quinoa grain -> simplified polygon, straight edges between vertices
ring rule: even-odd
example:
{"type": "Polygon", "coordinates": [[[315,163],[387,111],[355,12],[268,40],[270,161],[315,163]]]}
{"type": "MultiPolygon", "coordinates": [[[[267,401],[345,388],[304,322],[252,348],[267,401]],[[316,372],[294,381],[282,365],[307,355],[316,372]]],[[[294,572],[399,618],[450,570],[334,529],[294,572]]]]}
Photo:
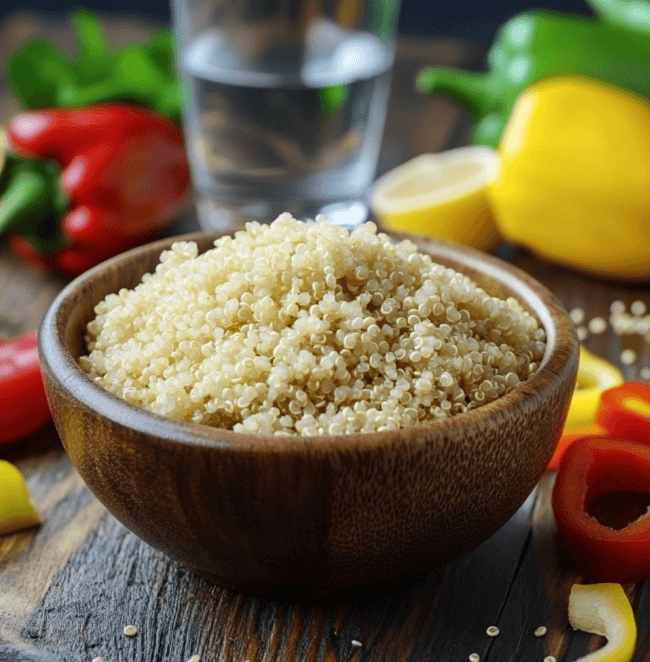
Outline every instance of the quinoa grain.
{"type": "Polygon", "coordinates": [[[601,317],[595,317],[588,322],[588,328],[589,332],[596,335],[601,334],[605,332],[607,328],[607,323],[605,319],[601,317]]]}
{"type": "Polygon", "coordinates": [[[139,286],[107,296],[95,309],[96,318],[88,324],[86,339],[88,354],[80,359],[80,366],[102,387],[135,405],[175,419],[260,435],[314,435],[380,431],[415,425],[429,419],[444,418],[472,409],[507,393],[532,376],[545,352],[545,331],[514,297],[502,300],[488,294],[465,275],[435,263],[408,240],[395,244],[368,222],[350,233],[321,218],[307,224],[284,214],[269,225],[249,223],[244,231],[216,240],[214,248],[201,255],[193,242],[177,242],[162,255],[154,273],[144,275],[139,286]]]}
{"type": "Polygon", "coordinates": [[[626,349],[621,352],[620,357],[620,361],[625,365],[632,365],[636,361],[637,355],[635,351],[630,349],[626,349]]]}

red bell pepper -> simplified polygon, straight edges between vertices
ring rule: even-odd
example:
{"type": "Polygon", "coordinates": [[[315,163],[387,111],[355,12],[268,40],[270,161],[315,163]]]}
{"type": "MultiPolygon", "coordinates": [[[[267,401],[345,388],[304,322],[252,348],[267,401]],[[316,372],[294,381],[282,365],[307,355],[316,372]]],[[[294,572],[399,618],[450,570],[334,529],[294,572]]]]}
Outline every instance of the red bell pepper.
{"type": "Polygon", "coordinates": [[[603,392],[594,419],[595,424],[605,429],[611,435],[650,446],[650,385],[643,382],[629,381],[603,392]]]}
{"type": "Polygon", "coordinates": [[[169,218],[185,204],[190,178],[182,134],[175,122],[152,111],[124,104],[109,104],[69,110],[51,109],[20,115],[8,127],[9,147],[22,158],[9,156],[4,185],[0,178],[0,230],[19,234],[12,242],[15,253],[27,260],[56,268],[69,275],[76,275],[113,255],[151,238],[169,218]]]}
{"type": "Polygon", "coordinates": [[[566,450],[558,471],[553,489],[552,502],[558,528],[560,545],[571,555],[582,575],[598,582],[634,582],[650,578],[650,516],[646,513],[620,530],[609,527],[587,512],[596,498],[614,492],[632,492],[650,496],[650,449],[637,443],[606,436],[578,439],[566,450]]]}
{"type": "Polygon", "coordinates": [[[42,427],[51,417],[41,375],[37,346],[37,332],[33,331],[11,340],[0,342],[0,445],[9,444],[22,438],[42,427]]]}

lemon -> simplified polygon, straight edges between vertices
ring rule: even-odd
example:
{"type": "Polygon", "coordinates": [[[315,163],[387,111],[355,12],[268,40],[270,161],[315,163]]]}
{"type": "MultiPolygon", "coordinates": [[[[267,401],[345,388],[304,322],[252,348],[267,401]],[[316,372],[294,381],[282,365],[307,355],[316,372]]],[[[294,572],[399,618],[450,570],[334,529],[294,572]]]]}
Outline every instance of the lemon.
{"type": "Polygon", "coordinates": [[[569,620],[572,628],[607,637],[607,645],[581,658],[575,662],[629,662],[632,658],[636,644],[637,630],[633,611],[629,601],[620,584],[608,583],[586,585],[576,584],[572,586],[569,602],[569,620]]]}
{"type": "Polygon", "coordinates": [[[487,189],[490,181],[498,172],[498,158],[496,150],[480,146],[470,146],[419,156],[390,171],[378,180],[371,194],[370,206],[376,218],[388,228],[454,241],[484,250],[490,250],[496,247],[500,240],[488,202],[487,189]]]}
{"type": "Polygon", "coordinates": [[[0,536],[39,524],[41,520],[31,503],[28,491],[22,476],[17,468],[7,461],[0,460],[0,536]]]}

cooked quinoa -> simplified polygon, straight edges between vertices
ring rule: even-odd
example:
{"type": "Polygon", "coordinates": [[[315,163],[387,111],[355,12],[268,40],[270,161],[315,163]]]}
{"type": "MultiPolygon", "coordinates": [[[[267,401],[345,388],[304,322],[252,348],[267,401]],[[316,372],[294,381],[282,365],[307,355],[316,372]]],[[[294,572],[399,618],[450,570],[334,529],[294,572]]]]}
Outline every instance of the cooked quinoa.
{"type": "Polygon", "coordinates": [[[329,435],[390,430],[455,415],[493,400],[517,387],[534,373],[545,351],[545,331],[514,297],[503,300],[489,295],[467,276],[436,263],[409,241],[394,243],[370,222],[350,232],[319,218],[314,222],[301,222],[286,213],[269,225],[250,223],[233,237],[217,239],[213,248],[199,256],[196,243],[179,241],[162,253],[154,274],[146,274],[136,288],[109,295],[95,307],[96,318],[87,325],[87,354],[79,364],[98,384],[130,403],[171,418],[242,432],[266,435],[329,435]]]}

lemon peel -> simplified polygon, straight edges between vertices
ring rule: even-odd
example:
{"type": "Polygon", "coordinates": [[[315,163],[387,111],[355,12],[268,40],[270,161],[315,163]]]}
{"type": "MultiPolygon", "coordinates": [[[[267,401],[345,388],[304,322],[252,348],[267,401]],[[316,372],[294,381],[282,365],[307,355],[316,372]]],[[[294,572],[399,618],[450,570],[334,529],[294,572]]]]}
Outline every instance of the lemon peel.
{"type": "Polygon", "coordinates": [[[629,601],[621,585],[614,583],[589,584],[573,584],[570,595],[568,614],[570,623],[573,628],[608,638],[607,645],[581,658],[575,662],[630,662],[636,645],[637,629],[633,611],[629,601]]]}
{"type": "Polygon", "coordinates": [[[5,460],[0,460],[0,536],[40,524],[41,520],[31,502],[27,487],[21,474],[15,466],[5,460]]]}
{"type": "Polygon", "coordinates": [[[395,230],[411,232],[453,241],[484,250],[491,250],[499,244],[500,240],[488,201],[487,189],[490,181],[498,171],[498,153],[490,148],[479,146],[468,146],[431,154],[423,154],[388,172],[377,181],[371,195],[370,204],[373,214],[384,225],[395,230]]]}

